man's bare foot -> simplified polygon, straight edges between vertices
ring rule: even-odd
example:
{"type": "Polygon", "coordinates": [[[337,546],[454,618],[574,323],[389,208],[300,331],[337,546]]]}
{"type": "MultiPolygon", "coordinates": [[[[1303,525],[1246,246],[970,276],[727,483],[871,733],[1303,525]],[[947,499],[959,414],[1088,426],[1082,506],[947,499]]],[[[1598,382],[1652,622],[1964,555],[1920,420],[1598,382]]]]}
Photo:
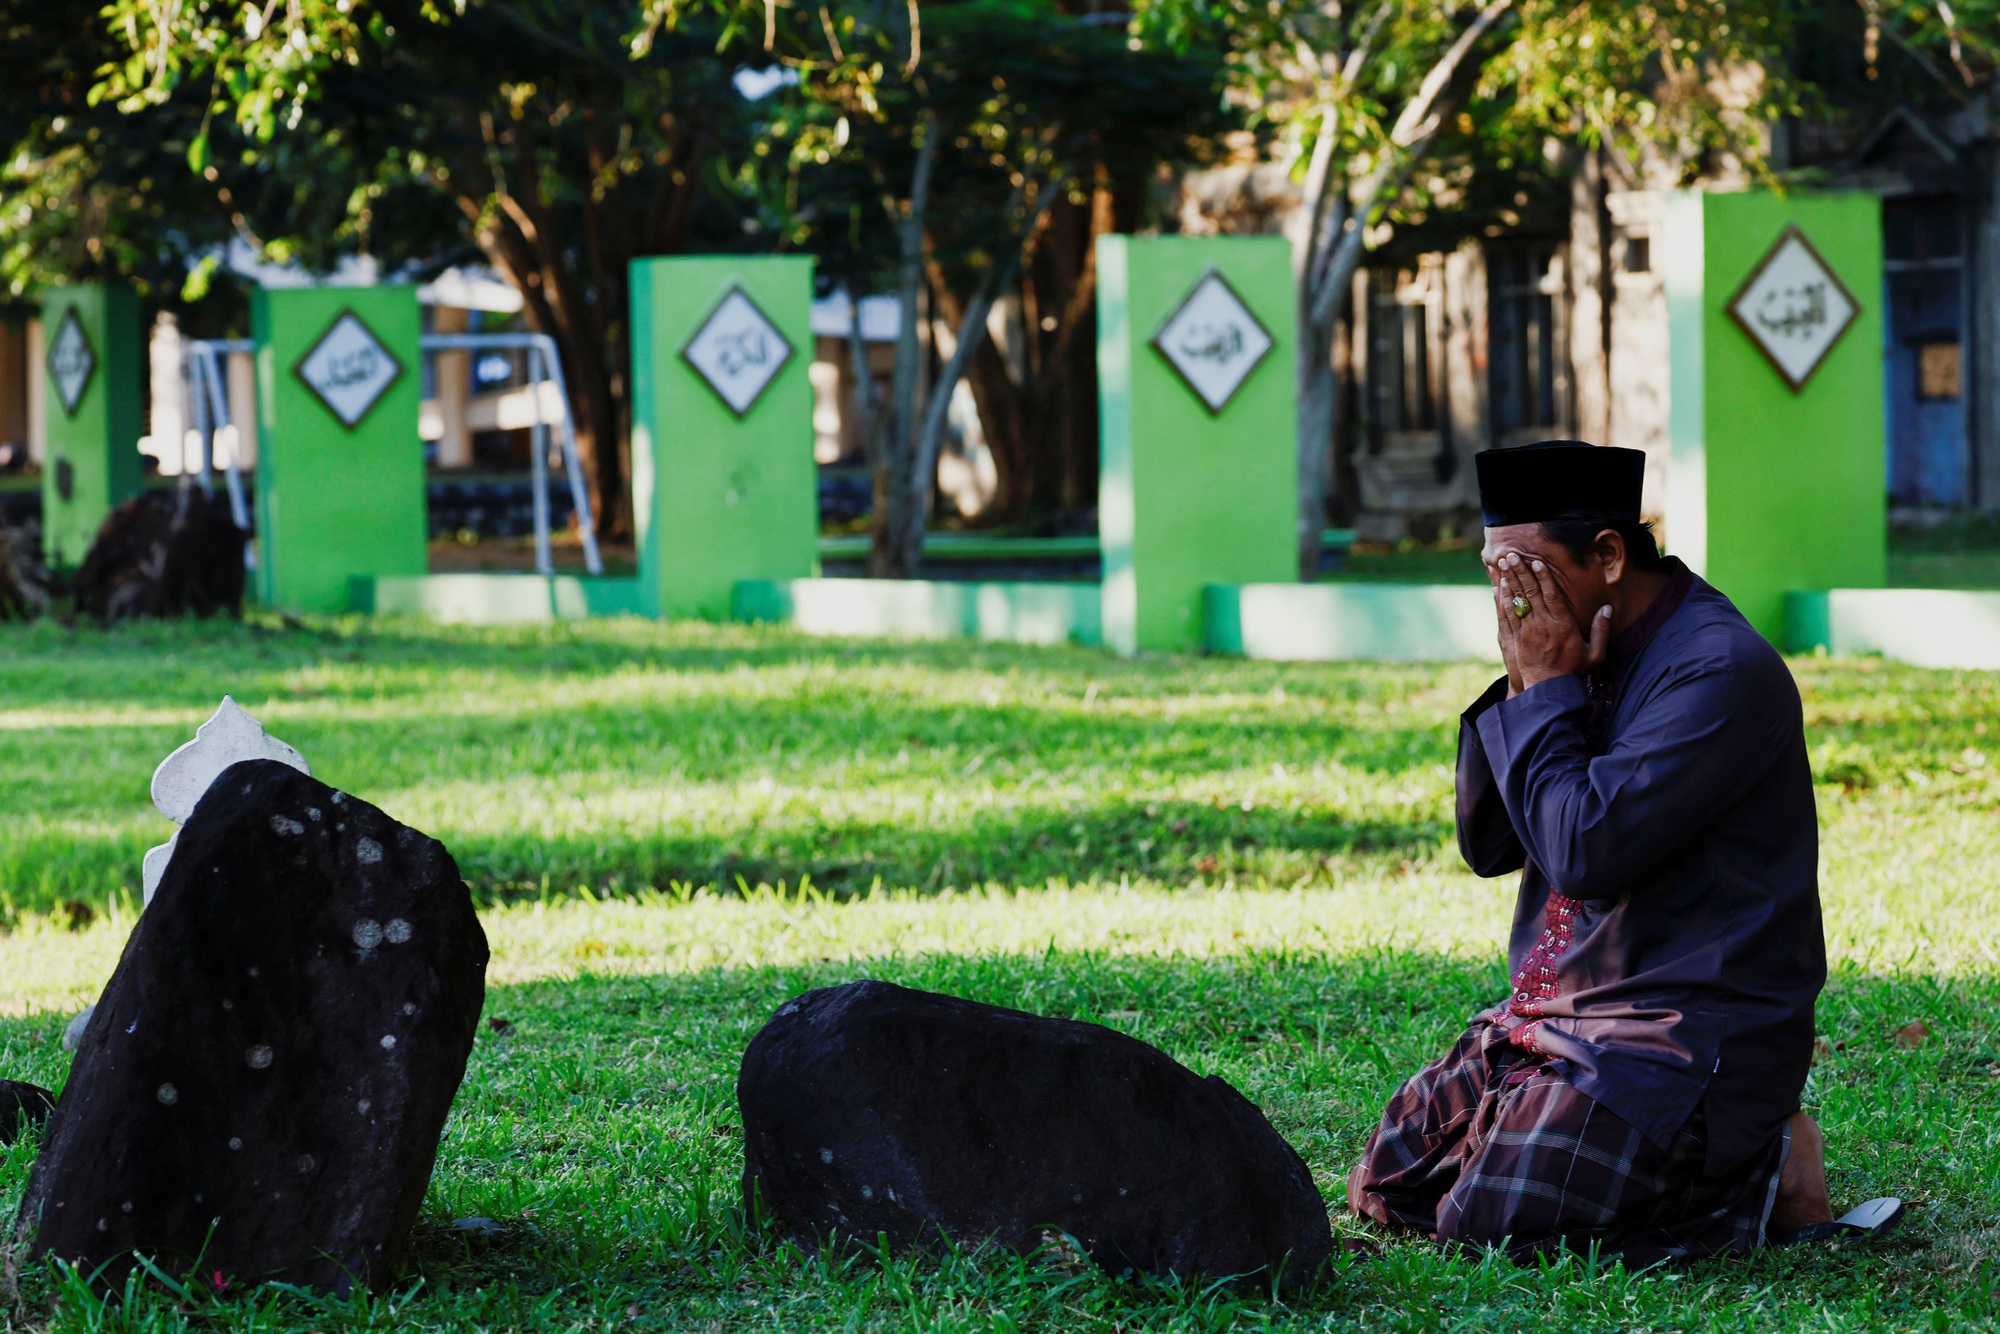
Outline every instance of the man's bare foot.
{"type": "Polygon", "coordinates": [[[1365,1160],[1351,1170],[1346,1182],[1346,1192],[1349,1208],[1355,1215],[1368,1216],[1365,1206],[1365,1192],[1363,1187],[1365,1160]]]}
{"type": "Polygon", "coordinates": [[[1347,1200],[1350,1209],[1356,1216],[1369,1219],[1387,1226],[1398,1226],[1391,1219],[1381,1196],[1367,1188],[1367,1161],[1365,1158],[1351,1170],[1346,1183],[1347,1200]]]}
{"type": "Polygon", "coordinates": [[[1789,1119],[1789,1148],[1781,1168],[1777,1195],[1769,1221],[1769,1231],[1779,1237],[1816,1224],[1834,1222],[1826,1181],[1823,1135],[1812,1119],[1800,1110],[1789,1119]]]}

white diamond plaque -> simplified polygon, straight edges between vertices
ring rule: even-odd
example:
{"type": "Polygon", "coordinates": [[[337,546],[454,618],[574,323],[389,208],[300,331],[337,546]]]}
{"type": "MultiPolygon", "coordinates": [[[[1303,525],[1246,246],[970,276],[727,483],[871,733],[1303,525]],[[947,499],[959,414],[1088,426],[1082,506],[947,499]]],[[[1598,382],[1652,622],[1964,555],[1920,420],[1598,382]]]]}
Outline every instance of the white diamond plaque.
{"type": "Polygon", "coordinates": [[[1154,347],[1190,387],[1212,415],[1220,412],[1274,345],[1274,339],[1221,275],[1212,269],[1204,274],[1152,340],[1154,347]]]}
{"type": "Polygon", "coordinates": [[[66,415],[75,416],[94,371],[95,357],[77,310],[72,306],[66,312],[50,345],[47,360],[48,370],[66,415]]]}
{"type": "Polygon", "coordinates": [[[344,311],[297,364],[296,374],[346,428],[354,429],[401,374],[403,366],[352,311],[344,311]]]}
{"type": "Polygon", "coordinates": [[[738,418],[744,416],[793,355],[793,346],[740,288],[732,287],[683,348],[682,356],[738,418]]]}
{"type": "Polygon", "coordinates": [[[1727,309],[1795,392],[1799,391],[1859,314],[1859,305],[1796,225],[1788,229],[1752,273],[1727,309]]]}

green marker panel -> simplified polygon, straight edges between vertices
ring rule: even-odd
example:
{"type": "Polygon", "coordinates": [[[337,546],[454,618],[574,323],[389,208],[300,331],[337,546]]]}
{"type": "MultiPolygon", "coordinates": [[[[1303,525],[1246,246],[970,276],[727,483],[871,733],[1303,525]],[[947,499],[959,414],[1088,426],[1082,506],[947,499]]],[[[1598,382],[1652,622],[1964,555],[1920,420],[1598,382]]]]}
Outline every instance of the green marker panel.
{"type": "Polygon", "coordinates": [[[50,565],[69,570],[81,563],[109,510],[140,491],[143,470],[137,444],[142,431],[142,376],[144,342],[138,297],[129,288],[82,284],[50,290],[42,301],[43,365],[30,371],[45,376],[47,450],[42,477],[44,552],[50,565]]]}
{"type": "Polygon", "coordinates": [[[633,388],[632,475],[642,609],[651,616],[727,620],[738,580],[790,580],[816,573],[818,517],[810,379],[812,263],[808,257],[726,257],[642,258],[631,265],[633,388]]]}
{"type": "Polygon", "coordinates": [[[1790,590],[1882,587],[1886,577],[1885,409],[1882,350],[1882,237],[1878,197],[1860,193],[1688,192],[1670,196],[1662,253],[1671,338],[1671,446],[1666,534],[1668,547],[1731,598],[1763,635],[1780,642],[1785,634],[1785,597],[1790,590]],[[1793,228],[1805,247],[1780,254],[1793,228]],[[1825,341],[1823,356],[1810,360],[1814,339],[1825,341]],[[1768,260],[1780,265],[1756,283],[1768,260]]]}
{"type": "Polygon", "coordinates": [[[426,574],[427,498],[418,416],[421,392],[420,323],[415,290],[407,285],[364,288],[258,289],[252,296],[252,329],[256,352],[259,445],[257,462],[258,594],[268,605],[298,611],[342,611],[350,606],[350,579],[356,575],[405,576],[426,574]]]}
{"type": "Polygon", "coordinates": [[[1104,570],[1102,621],[1104,641],[1120,653],[1193,650],[1201,647],[1203,586],[1294,581],[1296,574],[1294,303],[1288,244],[1281,238],[1113,237],[1097,241],[1101,439],[1100,522],[1104,570]]]}

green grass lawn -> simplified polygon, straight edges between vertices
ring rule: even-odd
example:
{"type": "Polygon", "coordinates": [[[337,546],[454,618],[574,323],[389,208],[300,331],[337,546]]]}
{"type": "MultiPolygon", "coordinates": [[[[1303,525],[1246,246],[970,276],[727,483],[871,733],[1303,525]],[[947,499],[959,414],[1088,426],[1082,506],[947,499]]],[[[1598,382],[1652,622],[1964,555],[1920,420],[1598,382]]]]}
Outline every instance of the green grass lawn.
{"type": "MultiPolygon", "coordinates": [[[[1456,712],[1486,683],[1487,668],[1275,665],[1204,659],[1117,660],[1094,651],[816,643],[776,631],[625,623],[478,632],[391,621],[0,631],[0,1075],[61,1084],[60,1027],[107,978],[130,924],[140,853],[169,829],[145,801],[150,769],[229,692],[307,754],[317,774],[446,841],[478,891],[494,952],[483,1028],[444,1143],[408,1277],[388,1296],[340,1303],[269,1290],[215,1300],[154,1289],[107,1307],[31,1267],[0,1329],[1038,1330],[1247,1329],[1464,1330],[1994,1329],[2000,1319],[2000,732],[2000,676],[1926,672],[1865,660],[1799,659],[1821,803],[1831,981],[1819,1011],[1827,1046],[1806,1096],[1827,1129],[1837,1201],[1895,1192],[1918,1202],[1901,1239],[1868,1252],[1781,1254],[1639,1274],[1574,1261],[1526,1270],[1394,1240],[1308,1298],[1119,1281],[1045,1257],[807,1260],[744,1225],[737,1208],[741,1155],[732,1079],[743,1044],[788,995],[868,975],[1121,1028],[1241,1087],[1306,1157],[1330,1202],[1388,1093],[1504,986],[1501,944],[1512,884],[1472,878],[1450,845],[1450,760],[1456,712]],[[506,1226],[497,1240],[468,1242],[443,1225],[476,1213],[506,1226]],[[1917,1019],[1931,1036],[1915,1047],[1891,1036],[1917,1019]]],[[[0,1213],[13,1216],[34,1149],[0,1150],[0,1213]]]]}

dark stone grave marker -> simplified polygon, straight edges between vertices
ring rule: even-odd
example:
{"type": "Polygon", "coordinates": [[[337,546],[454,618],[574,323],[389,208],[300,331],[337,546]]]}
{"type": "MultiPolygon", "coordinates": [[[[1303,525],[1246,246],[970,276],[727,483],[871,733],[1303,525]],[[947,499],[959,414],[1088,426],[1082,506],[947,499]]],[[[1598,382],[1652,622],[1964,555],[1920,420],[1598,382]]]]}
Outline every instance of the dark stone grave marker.
{"type": "Polygon", "coordinates": [[[870,980],[807,993],[782,1007],[746,1050],[738,1082],[746,1158],[745,1191],[794,1239],[808,1248],[842,1237],[870,1243],[882,1235],[895,1247],[995,1242],[1019,1251],[1034,1250],[1051,1232],[1067,1233],[1107,1270],[1212,1278],[1280,1273],[1288,1286],[1311,1282],[1331,1251],[1326,1207],[1305,1164],[1255,1107],[1219,1077],[1201,1078],[1147,1044],[1097,1025],[1046,1018],[870,980]]]}
{"type": "Polygon", "coordinates": [[[0,1079],[0,1146],[13,1144],[23,1125],[40,1126],[46,1122],[54,1103],[53,1095],[47,1090],[25,1082],[0,1079]]]}
{"type": "Polygon", "coordinates": [[[441,844],[282,762],[256,758],[223,769],[180,830],[164,873],[88,1023],[28,1184],[19,1219],[36,1255],[54,1254],[118,1282],[138,1250],[167,1269],[244,1281],[272,1279],[344,1293],[357,1285],[379,1287],[393,1276],[425,1193],[446,1117],[465,1069],[482,1007],[487,944],[455,862],[441,844]]]}

